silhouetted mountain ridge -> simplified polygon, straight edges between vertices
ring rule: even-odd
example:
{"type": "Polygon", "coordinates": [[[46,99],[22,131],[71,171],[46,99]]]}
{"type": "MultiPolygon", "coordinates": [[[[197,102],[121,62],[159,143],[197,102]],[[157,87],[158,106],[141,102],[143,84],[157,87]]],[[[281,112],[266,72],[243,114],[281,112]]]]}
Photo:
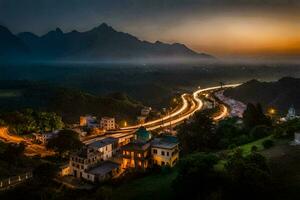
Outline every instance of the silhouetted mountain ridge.
{"type": "Polygon", "coordinates": [[[260,103],[265,107],[263,108],[273,107],[277,108],[281,113],[286,113],[289,107],[293,104],[296,110],[300,111],[300,94],[299,90],[300,86],[300,78],[285,77],[275,82],[261,82],[256,80],[252,80],[245,83],[238,87],[231,89],[225,90],[225,95],[229,96],[235,99],[237,99],[246,103],[250,102],[255,103],[260,103]]]}
{"type": "MultiPolygon", "coordinates": [[[[42,36],[38,36],[29,32],[25,32],[21,33],[16,36],[12,34],[4,27],[0,30],[0,40],[4,39],[1,36],[8,31],[13,42],[11,45],[17,45],[13,43],[20,43],[18,48],[14,47],[12,49],[21,49],[22,45],[28,49],[28,51],[24,52],[28,59],[36,59],[40,60],[44,59],[51,60],[98,60],[121,59],[146,58],[146,59],[167,58],[212,58],[212,56],[203,53],[201,54],[194,51],[182,44],[176,43],[172,44],[168,44],[158,41],[154,43],[139,40],[138,38],[127,33],[117,31],[104,23],[86,32],[79,32],[75,30],[67,33],[65,33],[59,28],[49,32],[42,36]]],[[[11,47],[8,43],[3,50],[11,47]]],[[[12,57],[15,53],[11,53],[12,57]]],[[[2,55],[0,51],[0,57],[2,55]]]]}

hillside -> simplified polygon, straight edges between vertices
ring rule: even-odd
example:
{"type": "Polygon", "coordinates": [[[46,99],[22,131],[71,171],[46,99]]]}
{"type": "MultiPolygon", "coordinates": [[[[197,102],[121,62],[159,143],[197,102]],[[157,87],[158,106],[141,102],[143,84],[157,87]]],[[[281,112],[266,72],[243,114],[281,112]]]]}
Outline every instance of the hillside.
{"type": "Polygon", "coordinates": [[[226,90],[224,94],[228,96],[246,103],[250,102],[257,103],[261,103],[264,108],[270,107],[274,107],[278,109],[280,113],[285,114],[290,106],[293,105],[299,112],[300,108],[300,94],[299,90],[300,86],[300,79],[287,77],[281,79],[276,82],[260,82],[256,80],[252,80],[243,84],[238,87],[226,90]]]}
{"type": "MultiPolygon", "coordinates": [[[[44,35],[38,36],[30,32],[25,32],[21,33],[16,36],[10,33],[12,42],[3,47],[3,50],[12,48],[19,43],[25,46],[28,50],[22,54],[30,60],[67,60],[110,61],[113,59],[121,60],[140,59],[172,59],[191,58],[195,59],[200,58],[213,58],[205,53],[198,53],[179,43],[169,44],[163,43],[158,41],[154,43],[140,40],[136,37],[126,33],[117,31],[111,27],[104,23],[99,26],[85,32],[79,32],[75,30],[71,32],[65,33],[59,28],[44,35]]],[[[3,27],[0,31],[0,41],[6,40],[3,34],[9,30],[3,27]]],[[[10,56],[17,55],[13,52],[9,52],[10,56]]],[[[4,54],[0,52],[0,58],[4,54]]]]}
{"type": "Polygon", "coordinates": [[[91,114],[95,115],[99,117],[104,116],[112,116],[117,117],[117,119],[135,120],[142,106],[141,104],[130,99],[124,94],[117,93],[107,96],[98,96],[83,92],[59,87],[54,87],[36,82],[22,81],[0,81],[0,112],[18,110],[27,108],[31,108],[39,110],[52,111],[57,113],[62,116],[64,121],[73,123],[78,122],[80,115],[91,114]]]}
{"type": "Polygon", "coordinates": [[[1,57],[5,58],[9,58],[10,56],[14,55],[18,56],[27,54],[29,52],[28,49],[21,39],[14,35],[6,28],[0,25],[0,59],[1,57]]]}

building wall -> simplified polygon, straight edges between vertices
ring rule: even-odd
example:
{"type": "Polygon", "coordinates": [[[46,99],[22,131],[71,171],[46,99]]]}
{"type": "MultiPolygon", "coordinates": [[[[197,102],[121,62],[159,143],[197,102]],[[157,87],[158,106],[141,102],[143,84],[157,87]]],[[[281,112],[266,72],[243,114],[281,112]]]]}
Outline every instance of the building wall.
{"type": "Polygon", "coordinates": [[[72,155],[70,158],[70,164],[69,162],[70,170],[70,174],[78,178],[82,178],[84,173],[85,173],[85,170],[87,170],[91,167],[96,165],[100,160],[100,158],[98,155],[90,156],[87,158],[81,158],[75,155],[72,155]]]}
{"type": "Polygon", "coordinates": [[[115,119],[113,118],[102,118],[100,122],[100,126],[102,129],[109,130],[114,130],[116,128],[115,125],[115,119]]]}
{"type": "Polygon", "coordinates": [[[152,147],[151,152],[153,161],[153,165],[154,164],[161,166],[168,165],[171,167],[172,167],[175,165],[179,158],[179,154],[178,147],[171,149],[166,149],[154,147],[152,147]]]}
{"type": "Polygon", "coordinates": [[[143,170],[148,168],[149,166],[150,168],[150,158],[151,160],[150,152],[149,150],[141,151],[123,150],[122,153],[122,163],[121,167],[125,169],[128,168],[132,168],[139,169],[143,170]]]}
{"type": "Polygon", "coordinates": [[[113,155],[113,149],[112,144],[109,144],[105,146],[98,149],[99,152],[103,153],[101,156],[102,159],[105,160],[106,160],[112,157],[113,155]]]}

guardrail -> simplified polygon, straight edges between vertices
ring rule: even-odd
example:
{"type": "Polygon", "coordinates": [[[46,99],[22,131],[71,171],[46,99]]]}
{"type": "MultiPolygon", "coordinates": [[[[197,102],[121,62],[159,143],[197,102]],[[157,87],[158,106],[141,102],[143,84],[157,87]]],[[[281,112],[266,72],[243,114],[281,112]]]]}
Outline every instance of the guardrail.
{"type": "Polygon", "coordinates": [[[29,172],[16,176],[11,177],[6,179],[0,180],[0,190],[2,191],[7,190],[21,183],[27,181],[25,180],[31,179],[33,175],[32,172],[29,172]]]}

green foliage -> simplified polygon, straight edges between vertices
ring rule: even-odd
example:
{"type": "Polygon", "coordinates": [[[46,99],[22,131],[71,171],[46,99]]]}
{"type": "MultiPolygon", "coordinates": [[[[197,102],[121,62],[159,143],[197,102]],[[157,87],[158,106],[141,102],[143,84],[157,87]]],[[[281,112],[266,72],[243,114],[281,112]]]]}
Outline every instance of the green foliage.
{"type": "Polygon", "coordinates": [[[219,173],[215,171],[214,166],[218,163],[219,159],[213,154],[197,153],[180,160],[178,165],[179,169],[177,178],[173,182],[173,188],[177,198],[179,199],[183,199],[187,197],[194,199],[196,198],[201,199],[207,197],[211,192],[215,190],[220,182],[220,178],[219,173]]]}
{"type": "Polygon", "coordinates": [[[253,105],[255,104],[249,103],[247,106],[247,107],[243,114],[243,121],[246,129],[250,130],[251,129],[256,126],[261,125],[271,126],[271,120],[265,115],[264,114],[261,105],[259,104],[253,105]]]}
{"type": "Polygon", "coordinates": [[[241,152],[236,152],[228,161],[225,166],[226,171],[230,180],[230,189],[228,195],[233,199],[238,199],[242,198],[246,196],[247,198],[260,196],[270,185],[271,179],[271,175],[270,170],[267,164],[266,158],[259,154],[253,153],[249,155],[244,157],[241,152]]]}
{"type": "Polygon", "coordinates": [[[214,125],[212,119],[207,115],[204,113],[200,112],[195,114],[194,119],[195,120],[191,123],[182,125],[179,129],[178,133],[178,137],[184,153],[187,153],[199,151],[208,151],[208,150],[216,148],[216,133],[212,130],[214,129],[214,125]]]}
{"type": "Polygon", "coordinates": [[[262,144],[265,149],[268,149],[272,147],[273,145],[274,147],[274,141],[269,139],[264,141],[263,142],[262,144]]]}
{"type": "Polygon", "coordinates": [[[250,132],[250,134],[254,140],[260,139],[269,135],[273,132],[272,131],[270,127],[263,125],[257,125],[259,126],[255,126],[250,132]]]}
{"type": "Polygon", "coordinates": [[[294,133],[298,131],[300,131],[300,119],[293,119],[295,120],[290,120],[286,122],[279,124],[276,125],[274,131],[274,136],[280,138],[287,137],[289,138],[294,137],[294,133]]]}
{"type": "Polygon", "coordinates": [[[64,125],[62,121],[61,117],[54,113],[42,112],[34,111],[30,109],[26,109],[26,110],[7,113],[5,113],[1,115],[0,116],[5,123],[5,124],[9,126],[11,134],[12,133],[19,134],[19,135],[31,133],[36,132],[47,132],[59,129],[61,129],[64,125]]]}
{"type": "Polygon", "coordinates": [[[51,139],[49,141],[47,144],[47,148],[50,149],[52,149],[56,151],[61,155],[65,153],[70,153],[68,152],[73,151],[79,149],[83,146],[83,144],[79,139],[79,135],[78,133],[71,130],[63,130],[58,133],[58,136],[51,139]]]}
{"type": "Polygon", "coordinates": [[[253,153],[258,151],[258,147],[255,145],[254,144],[251,148],[251,152],[253,153]]]}

